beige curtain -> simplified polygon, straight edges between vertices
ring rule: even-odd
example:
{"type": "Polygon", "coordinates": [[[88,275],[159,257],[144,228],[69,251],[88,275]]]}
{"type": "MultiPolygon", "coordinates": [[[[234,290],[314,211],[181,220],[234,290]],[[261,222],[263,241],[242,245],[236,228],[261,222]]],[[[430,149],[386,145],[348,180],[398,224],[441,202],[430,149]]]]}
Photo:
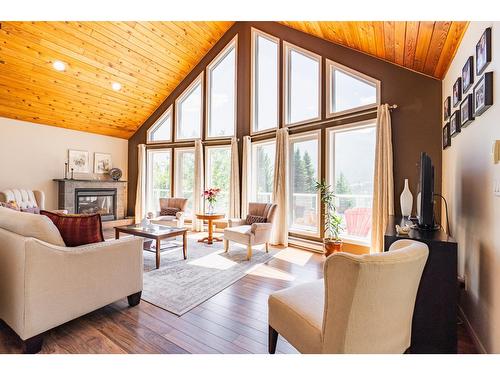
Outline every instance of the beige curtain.
{"type": "Polygon", "coordinates": [[[250,193],[251,165],[251,140],[250,136],[244,136],[243,139],[242,174],[242,181],[241,204],[241,218],[245,218],[248,214],[248,206],[250,193]]]}
{"type": "Polygon", "coordinates": [[[273,203],[277,204],[277,209],[275,222],[273,230],[271,243],[275,245],[281,245],[288,246],[288,167],[289,145],[288,128],[282,128],[277,131],[276,136],[276,149],[274,175],[274,179],[272,199],[273,203]]]}
{"type": "Polygon", "coordinates": [[[392,142],[391,119],[388,104],[378,106],[377,119],[374,181],[372,217],[372,239],[371,252],[379,252],[383,251],[383,239],[387,224],[389,215],[394,215],[394,194],[393,171],[393,153],[392,142]]]}
{"type": "Polygon", "coordinates": [[[229,205],[229,218],[240,218],[240,189],[239,166],[239,161],[238,142],[236,137],[231,138],[231,161],[230,184],[230,192],[229,196],[230,200],[229,205]]]}
{"type": "Polygon", "coordinates": [[[195,140],[194,174],[195,178],[194,184],[193,199],[193,206],[192,229],[194,231],[203,231],[203,220],[196,219],[195,213],[203,213],[203,200],[202,195],[204,187],[204,173],[203,152],[203,148],[201,140],[195,140]]]}
{"type": "Polygon", "coordinates": [[[144,144],[138,144],[138,165],[137,186],[136,191],[135,214],[135,222],[139,224],[146,214],[146,148],[144,144]]]}

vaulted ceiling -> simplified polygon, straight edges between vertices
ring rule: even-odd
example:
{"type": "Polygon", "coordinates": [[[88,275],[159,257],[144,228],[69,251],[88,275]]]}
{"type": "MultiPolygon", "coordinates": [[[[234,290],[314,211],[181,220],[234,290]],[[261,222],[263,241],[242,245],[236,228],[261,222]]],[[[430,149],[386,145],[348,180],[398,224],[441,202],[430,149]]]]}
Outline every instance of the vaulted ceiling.
{"type": "MultiPolygon", "coordinates": [[[[228,29],[234,22],[0,22],[0,116],[128,139],[164,100],[228,29]],[[66,63],[64,72],[54,70],[53,63],[58,60],[66,63]],[[120,83],[120,91],[112,90],[112,83],[120,83]]],[[[363,52],[419,72],[441,79],[449,66],[467,26],[465,22],[301,22],[280,22],[290,27],[363,52]]]]}

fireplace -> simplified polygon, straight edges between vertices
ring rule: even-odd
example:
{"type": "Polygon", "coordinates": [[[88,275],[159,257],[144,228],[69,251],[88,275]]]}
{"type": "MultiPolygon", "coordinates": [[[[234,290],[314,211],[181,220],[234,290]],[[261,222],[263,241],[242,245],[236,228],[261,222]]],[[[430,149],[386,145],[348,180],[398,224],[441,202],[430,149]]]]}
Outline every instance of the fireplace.
{"type": "Polygon", "coordinates": [[[117,188],[77,188],[75,191],[75,213],[80,214],[93,214],[98,213],[101,215],[102,221],[108,221],[117,219],[116,215],[117,195],[117,188]]]}

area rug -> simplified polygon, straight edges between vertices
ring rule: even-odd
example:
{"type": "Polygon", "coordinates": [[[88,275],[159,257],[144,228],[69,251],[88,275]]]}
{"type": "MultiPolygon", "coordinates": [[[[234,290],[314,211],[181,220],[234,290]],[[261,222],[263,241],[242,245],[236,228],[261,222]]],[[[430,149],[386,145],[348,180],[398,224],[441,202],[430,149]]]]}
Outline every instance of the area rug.
{"type": "Polygon", "coordinates": [[[229,252],[225,253],[221,242],[210,245],[199,243],[194,239],[189,239],[188,244],[188,259],[184,260],[182,256],[182,250],[177,248],[162,250],[160,268],[155,270],[155,253],[144,251],[144,285],[142,295],[142,299],[157,306],[180,316],[218,293],[246,275],[246,274],[272,258],[279,251],[271,249],[268,254],[260,247],[256,247],[250,261],[246,261],[246,248],[232,243],[229,252]]]}

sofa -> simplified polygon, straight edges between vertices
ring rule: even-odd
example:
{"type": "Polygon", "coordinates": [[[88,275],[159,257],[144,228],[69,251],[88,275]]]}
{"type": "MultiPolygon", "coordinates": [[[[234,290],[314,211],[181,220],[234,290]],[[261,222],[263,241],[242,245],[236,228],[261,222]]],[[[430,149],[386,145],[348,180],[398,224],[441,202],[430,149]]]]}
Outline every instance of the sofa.
{"type": "Polygon", "coordinates": [[[131,306],[139,304],[143,283],[143,269],[142,238],[133,237],[70,248],[66,246],[57,228],[47,216],[22,212],[0,207],[0,319],[12,328],[25,343],[25,353],[35,353],[41,349],[43,341],[43,333],[53,328],[125,297],[131,306]]]}

